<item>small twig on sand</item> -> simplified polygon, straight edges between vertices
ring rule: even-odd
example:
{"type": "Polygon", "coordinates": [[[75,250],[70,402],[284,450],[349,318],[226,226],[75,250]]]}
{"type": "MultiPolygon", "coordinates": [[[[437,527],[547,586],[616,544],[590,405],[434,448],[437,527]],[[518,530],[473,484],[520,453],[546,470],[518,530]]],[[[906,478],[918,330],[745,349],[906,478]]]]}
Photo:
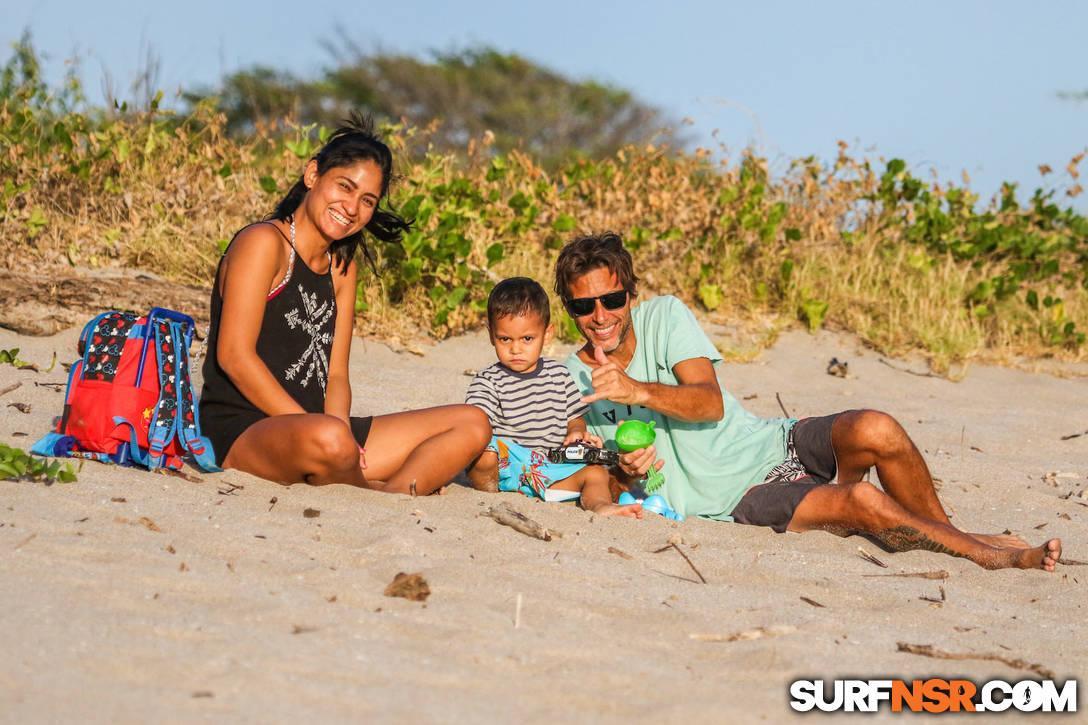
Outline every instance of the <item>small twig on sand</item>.
{"type": "Polygon", "coordinates": [[[18,382],[1,389],[0,390],[0,397],[15,390],[22,386],[22,382],[18,382]]]}
{"type": "Polygon", "coordinates": [[[862,558],[870,562],[883,568],[888,568],[888,565],[883,562],[859,546],[857,550],[862,558]]]}
{"type": "Polygon", "coordinates": [[[609,546],[607,550],[608,552],[619,556],[624,559],[629,560],[634,559],[631,555],[613,546],[609,546]]]}
{"type": "Polygon", "coordinates": [[[826,606],[810,598],[804,596],[800,596],[800,600],[812,606],[821,608],[825,608],[826,606]]]}
{"type": "Polygon", "coordinates": [[[193,483],[202,483],[203,479],[197,476],[185,472],[181,470],[177,470],[160,467],[153,469],[155,473],[162,475],[168,475],[180,478],[193,483]]]}
{"type": "Polygon", "coordinates": [[[943,580],[949,578],[949,573],[945,570],[937,570],[935,571],[908,573],[874,574],[869,574],[861,575],[867,577],[891,577],[914,578],[919,578],[931,580],[943,580]]]}
{"type": "Polygon", "coordinates": [[[678,552],[688,564],[703,584],[707,584],[707,580],[695,566],[686,554],[679,548],[675,542],[670,542],[670,546],[678,552]]]}
{"type": "Polygon", "coordinates": [[[688,635],[690,639],[703,642],[727,642],[744,641],[787,634],[796,631],[796,627],[791,625],[773,625],[768,627],[759,627],[727,635],[692,633],[688,635]]]}
{"type": "Polygon", "coordinates": [[[15,550],[17,550],[35,538],[36,538],[37,534],[33,533],[23,539],[12,548],[15,550]]]}
{"type": "Polygon", "coordinates": [[[790,414],[786,408],[781,398],[780,394],[776,391],[775,395],[778,403],[781,409],[786,417],[790,417],[790,414]]]}
{"type": "Polygon", "coordinates": [[[1072,559],[1068,559],[1063,557],[1058,559],[1058,563],[1064,565],[1084,566],[1088,566],[1088,561],[1084,561],[1072,559]]]}
{"type": "Polygon", "coordinates": [[[921,373],[905,368],[894,365],[882,358],[878,358],[879,362],[884,364],[893,369],[902,372],[921,377],[929,377],[940,378],[941,376],[931,372],[925,372],[921,373]]]}
{"type": "Polygon", "coordinates": [[[1085,431],[1061,436],[1060,439],[1064,441],[1072,439],[1088,434],[1088,430],[1085,431]]]}
{"type": "Polygon", "coordinates": [[[1021,658],[1010,658],[999,654],[985,653],[976,654],[972,653],[953,653],[937,649],[931,645],[918,645],[901,642],[897,642],[898,651],[939,659],[964,660],[976,659],[1001,662],[1012,668],[1030,671],[1045,679],[1055,679],[1055,673],[1040,664],[1030,663],[1021,658]]]}
{"type": "Polygon", "coordinates": [[[520,620],[522,605],[523,598],[521,593],[518,593],[516,597],[515,610],[514,624],[514,628],[516,629],[520,628],[520,620]]]}
{"type": "Polygon", "coordinates": [[[490,517],[498,523],[512,528],[519,532],[531,537],[546,541],[551,541],[553,533],[557,538],[563,536],[559,532],[551,531],[545,527],[513,509],[506,502],[497,506],[493,506],[480,515],[490,517]]]}

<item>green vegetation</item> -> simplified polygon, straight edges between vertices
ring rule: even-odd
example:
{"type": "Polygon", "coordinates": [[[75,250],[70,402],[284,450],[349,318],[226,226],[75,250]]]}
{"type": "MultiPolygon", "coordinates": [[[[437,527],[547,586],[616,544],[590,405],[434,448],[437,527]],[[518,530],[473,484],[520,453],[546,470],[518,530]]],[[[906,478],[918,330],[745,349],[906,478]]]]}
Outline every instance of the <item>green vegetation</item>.
{"type": "MultiPolygon", "coordinates": [[[[885,354],[923,352],[940,372],[973,359],[1010,361],[1015,356],[1084,360],[1088,349],[1088,220],[1060,204],[1055,190],[1037,190],[1022,200],[1011,183],[987,206],[966,188],[922,182],[899,159],[873,161],[851,157],[846,143],[829,163],[811,157],[794,161],[783,173],[771,174],[766,160],[748,153],[738,163],[718,162],[705,150],[687,154],[642,142],[601,155],[556,161],[494,145],[490,134],[462,135],[461,151],[453,153],[440,125],[389,124],[385,130],[401,164],[392,203],[417,223],[402,245],[374,245],[382,275],[376,279],[361,266],[357,329],[389,340],[424,333],[440,338],[482,324],[487,292],[502,277],[525,273],[549,285],[556,250],[576,233],[612,229],[624,234],[643,279],[643,291],[676,294],[714,320],[741,331],[722,347],[734,358],[753,355],[787,325],[850,330],[885,354]]],[[[147,268],[169,278],[209,285],[222,249],[236,229],[266,214],[328,131],[320,125],[259,123],[250,135],[227,134],[228,118],[207,98],[182,115],[162,110],[154,100],[145,111],[84,109],[76,81],[54,91],[41,85],[32,49],[19,48],[0,74],[0,262],[7,268],[55,265],[116,265],[147,268]]],[[[557,320],[568,336],[572,327],[557,307],[557,320]]],[[[1075,184],[1079,156],[1066,169],[1075,184]]]]}
{"type": "Polygon", "coordinates": [[[51,372],[56,364],[56,353],[54,353],[53,359],[49,367],[43,371],[40,368],[38,364],[23,360],[18,357],[19,350],[17,347],[7,350],[0,349],[0,365],[9,364],[18,369],[29,369],[38,372],[51,372]]]}
{"type": "Polygon", "coordinates": [[[24,450],[0,443],[0,477],[11,480],[29,479],[35,481],[42,481],[48,484],[56,481],[65,482],[73,482],[77,480],[75,469],[68,463],[63,464],[56,460],[50,461],[33,457],[24,450]]]}

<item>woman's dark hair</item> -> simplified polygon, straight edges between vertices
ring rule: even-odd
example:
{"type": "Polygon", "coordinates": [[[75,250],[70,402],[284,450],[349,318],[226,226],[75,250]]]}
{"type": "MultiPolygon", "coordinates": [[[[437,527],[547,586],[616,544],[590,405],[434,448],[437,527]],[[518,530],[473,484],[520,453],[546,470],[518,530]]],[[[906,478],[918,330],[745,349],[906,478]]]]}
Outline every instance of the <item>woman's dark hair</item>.
{"type": "Polygon", "coordinates": [[[614,274],[624,289],[633,297],[636,293],[636,285],[639,279],[634,273],[631,255],[624,246],[622,238],[617,233],[605,232],[597,235],[583,235],[570,242],[561,250],[556,262],[555,277],[555,291],[565,306],[572,298],[570,286],[574,280],[598,268],[605,268],[614,274]]]}
{"type": "MultiPolygon", "coordinates": [[[[411,225],[389,206],[387,196],[393,172],[391,151],[380,139],[375,130],[373,119],[368,115],[353,112],[333,134],[313,158],[317,163],[317,170],[319,177],[331,169],[343,167],[367,160],[374,162],[381,169],[381,191],[377,206],[365,229],[378,240],[385,242],[398,242],[411,225]]],[[[364,231],[360,232],[334,242],[330,249],[336,265],[345,272],[357,249],[361,247],[366,261],[377,276],[376,265],[365,242],[364,231]]],[[[287,221],[291,219],[308,191],[303,175],[298,180],[265,220],[287,221]]]]}
{"type": "Polygon", "coordinates": [[[487,312],[489,327],[493,328],[496,320],[501,317],[536,314],[545,327],[550,323],[550,307],[547,294],[541,285],[528,277],[514,277],[502,280],[494,287],[488,297],[487,312]]]}

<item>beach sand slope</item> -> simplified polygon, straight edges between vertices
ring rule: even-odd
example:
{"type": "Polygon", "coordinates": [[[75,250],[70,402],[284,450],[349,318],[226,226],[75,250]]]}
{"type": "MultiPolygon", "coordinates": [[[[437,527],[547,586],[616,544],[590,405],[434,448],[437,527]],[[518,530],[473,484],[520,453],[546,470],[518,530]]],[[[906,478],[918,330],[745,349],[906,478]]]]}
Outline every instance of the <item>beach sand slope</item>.
{"type": "MultiPolygon", "coordinates": [[[[677,523],[649,514],[644,521],[595,517],[571,504],[545,504],[513,494],[483,494],[455,484],[446,496],[413,498],[338,487],[281,486],[236,472],[208,474],[186,469],[200,481],[88,463],[71,484],[0,481],[0,722],[270,721],[661,722],[774,722],[790,718],[788,683],[801,677],[1039,679],[1038,673],[987,659],[937,660],[897,651],[899,641],[1038,664],[1061,681],[1088,673],[1088,567],[1076,563],[1045,571],[985,571],[968,561],[928,552],[888,553],[867,539],[815,532],[801,535],[699,520],[677,523]],[[479,514],[503,501],[560,534],[548,542],[532,539],[479,514]],[[382,595],[397,572],[421,573],[432,594],[422,602],[382,595]],[[904,578],[886,575],[940,571],[947,579],[904,578]],[[706,584],[668,542],[674,536],[706,584]],[[888,565],[882,569],[859,555],[860,546],[888,565]]],[[[1088,435],[1061,441],[1061,436],[1088,430],[1086,381],[975,366],[961,383],[919,376],[891,367],[844,335],[792,332],[753,363],[719,366],[722,385],[760,416],[781,416],[778,398],[795,418],[866,406],[888,411],[901,421],[927,458],[955,524],[972,531],[1011,530],[1034,543],[1060,536],[1067,560],[1088,561],[1088,435]],[[831,377],[825,370],[831,357],[849,361],[850,378],[831,377]]],[[[381,413],[461,401],[472,373],[493,361],[485,336],[477,333],[438,344],[420,357],[357,338],[351,355],[355,414],[381,413]]],[[[23,384],[0,398],[0,441],[28,449],[60,413],[63,393],[35,383],[65,381],[60,365],[47,375],[2,365],[0,387],[23,384]],[[29,404],[26,414],[7,404],[29,404]]],[[[78,328],[47,337],[29,337],[0,329],[0,347],[45,367],[54,353],[71,362],[78,328]]]]}

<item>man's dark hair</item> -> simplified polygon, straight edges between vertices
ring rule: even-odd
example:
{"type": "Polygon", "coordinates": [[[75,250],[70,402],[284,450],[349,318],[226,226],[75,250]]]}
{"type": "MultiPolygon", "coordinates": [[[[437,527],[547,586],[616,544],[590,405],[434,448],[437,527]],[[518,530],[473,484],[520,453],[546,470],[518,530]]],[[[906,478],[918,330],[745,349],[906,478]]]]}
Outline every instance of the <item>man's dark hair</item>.
{"type": "Polygon", "coordinates": [[[633,297],[636,293],[636,285],[639,279],[634,273],[631,255],[626,249],[619,234],[612,232],[605,232],[600,234],[580,236],[569,243],[562,249],[556,262],[555,275],[555,291],[565,305],[573,298],[568,288],[574,280],[595,269],[605,268],[614,274],[624,289],[633,297]]]}
{"type": "Polygon", "coordinates": [[[494,286],[488,298],[487,313],[489,326],[493,327],[496,319],[505,316],[516,316],[534,313],[540,318],[545,327],[550,323],[550,304],[546,292],[542,286],[533,279],[525,277],[506,278],[494,286]]]}

